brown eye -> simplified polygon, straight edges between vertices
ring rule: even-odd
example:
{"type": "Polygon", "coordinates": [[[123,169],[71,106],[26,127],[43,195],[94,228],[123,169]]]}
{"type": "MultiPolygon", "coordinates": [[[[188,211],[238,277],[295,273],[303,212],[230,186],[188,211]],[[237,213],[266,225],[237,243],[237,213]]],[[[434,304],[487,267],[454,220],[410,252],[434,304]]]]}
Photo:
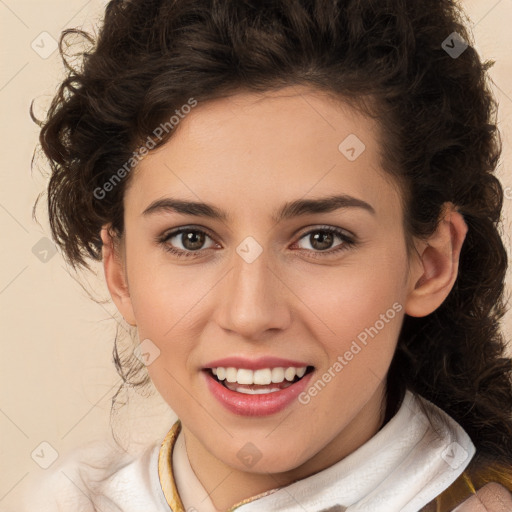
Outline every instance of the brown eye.
{"type": "Polygon", "coordinates": [[[324,250],[329,249],[332,245],[334,238],[334,234],[327,232],[319,231],[309,235],[310,245],[315,249],[320,250],[324,250]]]}
{"type": "Polygon", "coordinates": [[[184,248],[188,250],[197,250],[201,248],[204,243],[205,239],[205,234],[201,232],[194,231],[181,232],[181,242],[184,248]]]}
{"type": "Polygon", "coordinates": [[[189,228],[180,228],[163,236],[162,238],[158,240],[164,247],[168,251],[176,255],[191,256],[195,253],[200,253],[202,250],[214,247],[215,243],[211,237],[202,230],[189,228]],[[210,245],[204,246],[208,238],[211,242],[210,245]]]}
{"type": "Polygon", "coordinates": [[[332,248],[340,249],[344,246],[349,245],[353,242],[344,232],[334,228],[325,228],[321,229],[316,229],[304,234],[297,243],[300,248],[314,251],[315,252],[319,252],[326,251],[332,248]],[[301,241],[306,241],[309,245],[309,247],[300,245],[301,241]],[[335,243],[336,239],[340,240],[340,243],[335,243]]]}

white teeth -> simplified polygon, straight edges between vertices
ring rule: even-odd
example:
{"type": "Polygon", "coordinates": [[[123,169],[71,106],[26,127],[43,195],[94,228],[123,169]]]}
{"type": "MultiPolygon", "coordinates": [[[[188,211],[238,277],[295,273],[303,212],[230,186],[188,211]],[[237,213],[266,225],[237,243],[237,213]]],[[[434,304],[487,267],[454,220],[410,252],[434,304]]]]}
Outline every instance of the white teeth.
{"type": "Polygon", "coordinates": [[[306,374],[307,367],[280,367],[259,369],[254,371],[249,369],[237,369],[233,367],[224,368],[224,367],[211,368],[212,373],[221,381],[225,380],[229,383],[235,383],[249,385],[255,384],[264,386],[273,383],[277,384],[286,381],[290,382],[294,380],[297,375],[300,379],[306,374]]]}
{"type": "Polygon", "coordinates": [[[228,382],[233,383],[237,381],[237,369],[233,367],[228,367],[226,370],[225,374],[227,383],[228,382]]]}
{"type": "Polygon", "coordinates": [[[253,379],[254,375],[254,371],[247,369],[239,369],[237,373],[236,382],[240,384],[249,384],[249,385],[254,383],[253,379]]]}
{"type": "Polygon", "coordinates": [[[267,385],[271,383],[272,381],[272,372],[270,369],[266,368],[267,369],[261,369],[254,371],[253,378],[253,383],[259,385],[267,385]]]}
{"type": "Polygon", "coordinates": [[[271,373],[272,382],[275,383],[279,383],[284,381],[285,377],[285,372],[284,368],[280,367],[277,367],[272,369],[272,375],[271,373]]]}
{"type": "Polygon", "coordinates": [[[295,378],[296,373],[296,369],[294,367],[290,367],[285,370],[284,375],[286,379],[286,380],[291,381],[295,378]]]}

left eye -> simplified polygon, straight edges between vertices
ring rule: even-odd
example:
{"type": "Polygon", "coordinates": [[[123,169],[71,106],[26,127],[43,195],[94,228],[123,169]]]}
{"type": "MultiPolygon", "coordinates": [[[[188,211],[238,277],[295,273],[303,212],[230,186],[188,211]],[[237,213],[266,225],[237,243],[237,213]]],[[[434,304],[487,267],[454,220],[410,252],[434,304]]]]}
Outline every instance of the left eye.
{"type": "Polygon", "coordinates": [[[343,232],[334,228],[322,228],[310,231],[302,236],[297,243],[298,244],[304,239],[309,245],[309,247],[301,247],[301,248],[318,252],[326,251],[332,248],[335,239],[338,238],[341,242],[333,247],[342,248],[338,246],[352,245],[353,241],[343,232]]]}

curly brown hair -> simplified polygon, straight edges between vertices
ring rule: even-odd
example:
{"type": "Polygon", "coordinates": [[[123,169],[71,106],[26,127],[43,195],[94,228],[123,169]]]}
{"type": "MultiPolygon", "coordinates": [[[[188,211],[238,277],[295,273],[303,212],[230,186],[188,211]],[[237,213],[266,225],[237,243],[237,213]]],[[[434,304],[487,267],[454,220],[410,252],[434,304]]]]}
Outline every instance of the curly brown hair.
{"type": "MultiPolygon", "coordinates": [[[[407,239],[427,237],[435,231],[444,203],[454,203],[469,228],[460,257],[459,275],[448,297],[438,309],[424,318],[405,317],[387,382],[388,396],[402,397],[406,388],[428,399],[452,416],[469,434],[477,448],[476,462],[497,461],[510,466],[512,459],[512,363],[505,355],[506,344],[498,324],[505,312],[504,289],[507,255],[499,233],[503,191],[494,173],[502,150],[496,123],[496,101],[491,92],[487,72],[492,62],[482,62],[474,48],[463,10],[452,0],[175,0],[116,0],[109,2],[97,40],[77,29],[63,31],[60,43],[67,73],[41,126],[40,143],[52,169],[48,190],[48,205],[52,234],[67,261],[75,267],[89,267],[87,259],[101,260],[100,228],[109,222],[117,238],[123,236],[123,196],[130,174],[100,199],[93,192],[107,183],[155,128],[192,97],[201,102],[242,91],[269,91],[292,85],[305,85],[331,94],[377,119],[381,128],[382,167],[401,184],[407,239]],[[93,46],[82,54],[79,68],[69,66],[63,46],[70,34],[86,38],[93,46]],[[451,55],[442,41],[454,42],[454,31],[469,45],[459,56],[451,55]]],[[[120,375],[127,384],[142,365],[132,357],[122,361],[115,343],[114,358],[120,375]]],[[[156,145],[164,144],[174,133],[171,129],[156,145]]],[[[134,385],[147,384],[147,376],[134,385]]]]}

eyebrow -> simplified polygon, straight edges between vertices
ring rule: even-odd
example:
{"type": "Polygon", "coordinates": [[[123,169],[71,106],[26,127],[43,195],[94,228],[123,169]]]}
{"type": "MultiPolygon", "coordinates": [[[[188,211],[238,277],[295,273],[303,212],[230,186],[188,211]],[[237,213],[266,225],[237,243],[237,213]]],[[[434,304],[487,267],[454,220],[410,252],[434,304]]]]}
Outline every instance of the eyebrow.
{"type": "MultiPolygon", "coordinates": [[[[318,213],[328,213],[340,209],[355,208],[359,208],[367,211],[375,216],[375,210],[370,204],[360,199],[347,195],[335,195],[322,198],[314,199],[300,199],[286,203],[272,216],[272,220],[279,222],[295,217],[318,213]]],[[[228,221],[229,217],[228,213],[208,203],[181,200],[169,197],[153,201],[143,212],[142,215],[147,216],[161,212],[173,212],[190,215],[210,218],[223,221],[228,221]]]]}

